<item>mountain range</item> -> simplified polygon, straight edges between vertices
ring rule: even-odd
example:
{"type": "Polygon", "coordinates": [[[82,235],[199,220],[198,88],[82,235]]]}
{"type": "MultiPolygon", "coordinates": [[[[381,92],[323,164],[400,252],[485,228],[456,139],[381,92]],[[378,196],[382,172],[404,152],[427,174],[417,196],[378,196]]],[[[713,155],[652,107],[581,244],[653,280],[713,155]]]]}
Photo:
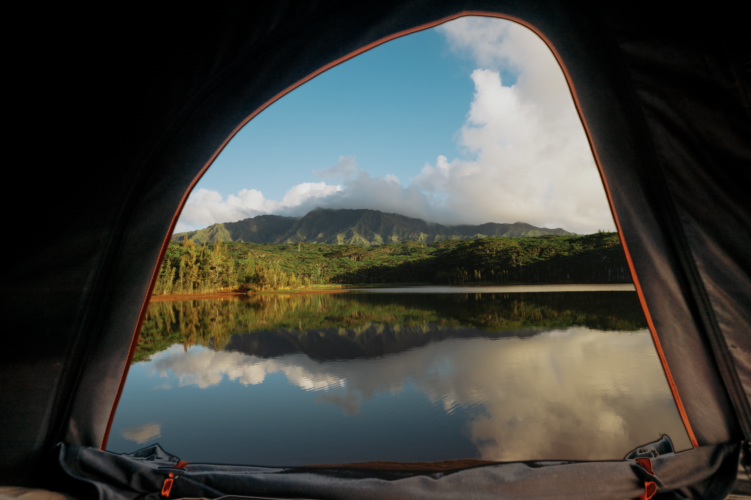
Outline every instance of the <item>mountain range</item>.
{"type": "Polygon", "coordinates": [[[509,223],[487,223],[479,225],[467,225],[447,226],[401,215],[366,209],[322,209],[318,208],[299,218],[274,215],[261,215],[236,222],[215,224],[200,230],[174,234],[171,241],[180,242],[187,238],[198,244],[218,242],[237,242],[285,244],[302,242],[313,243],[361,245],[366,246],[407,241],[413,241],[427,244],[450,239],[456,240],[475,239],[487,237],[528,237],[550,235],[574,235],[560,228],[553,229],[539,228],[523,222],[509,223]]]}

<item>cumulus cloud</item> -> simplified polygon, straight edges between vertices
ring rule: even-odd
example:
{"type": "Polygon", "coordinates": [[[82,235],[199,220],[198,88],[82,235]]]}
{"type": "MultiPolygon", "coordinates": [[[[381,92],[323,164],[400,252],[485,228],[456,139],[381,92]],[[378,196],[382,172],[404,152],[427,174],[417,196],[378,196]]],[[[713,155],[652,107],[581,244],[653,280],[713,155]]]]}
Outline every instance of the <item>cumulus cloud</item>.
{"type": "Polygon", "coordinates": [[[300,216],[317,207],[337,209],[374,209],[389,213],[398,213],[435,222],[437,217],[443,219],[440,208],[441,201],[431,194],[424,191],[419,185],[413,183],[403,186],[396,175],[372,176],[365,170],[358,168],[354,157],[340,157],[336,165],[314,173],[321,178],[336,179],[340,182],[338,190],[327,196],[316,198],[310,197],[296,206],[283,209],[280,213],[300,216]]]}
{"type": "Polygon", "coordinates": [[[301,216],[316,207],[333,208],[367,208],[402,214],[444,224],[479,224],[487,222],[524,222],[543,227],[560,227],[580,234],[615,228],[600,178],[566,81],[555,58],[543,41],[527,28],[509,21],[479,17],[465,17],[437,27],[453,51],[473,60],[477,67],[470,75],[476,89],[465,121],[455,138],[465,155],[459,159],[438,155],[434,163],[415,167],[416,176],[403,185],[394,174],[374,177],[358,168],[354,157],[341,157],[332,167],[311,172],[323,182],[297,184],[280,200],[267,200],[260,191],[245,189],[224,199],[219,193],[200,189],[189,198],[177,230],[205,227],[216,222],[234,221],[264,213],[301,216]],[[516,81],[510,86],[504,84],[501,74],[516,74],[516,81]]]}
{"type": "Polygon", "coordinates": [[[340,182],[340,184],[328,184],[324,181],[316,183],[301,183],[291,188],[281,200],[267,200],[259,190],[244,189],[236,195],[229,195],[226,199],[218,192],[200,188],[191,194],[184,208],[175,232],[186,231],[203,228],[215,223],[236,221],[263,214],[270,214],[290,216],[301,216],[318,207],[327,208],[339,208],[372,209],[422,218],[431,221],[440,216],[436,197],[424,192],[419,185],[411,184],[404,187],[394,174],[373,177],[366,170],[358,169],[354,156],[339,157],[338,162],[330,167],[312,173],[320,178],[340,182]]]}
{"type": "Polygon", "coordinates": [[[557,116],[533,101],[525,100],[515,87],[504,87],[498,72],[478,69],[472,73],[476,91],[467,122],[461,129],[459,140],[476,157],[471,160],[455,159],[451,161],[440,155],[434,165],[426,165],[412,183],[432,193],[445,195],[444,211],[447,218],[454,214],[454,222],[511,222],[522,221],[545,227],[563,227],[571,231],[585,232],[614,227],[602,185],[582,130],[575,114],[568,117],[563,112],[557,116]]]}
{"type": "MultiPolygon", "coordinates": [[[[679,450],[691,448],[648,330],[624,333],[594,331],[586,328],[547,331],[529,338],[475,339],[451,339],[396,354],[373,359],[317,362],[301,354],[264,359],[235,352],[213,352],[204,348],[194,348],[184,354],[178,351],[153,363],[156,369],[173,371],[183,385],[210,386],[226,377],[243,384],[261,384],[269,373],[283,372],[290,383],[302,389],[320,391],[315,403],[338,405],[346,417],[354,418],[366,411],[361,404],[379,395],[398,394],[410,383],[444,413],[465,412],[466,432],[484,459],[504,461],[547,459],[593,460],[618,460],[637,446],[658,439],[664,432],[670,436],[679,450]]],[[[368,405],[367,412],[379,412],[391,405],[368,405]]],[[[403,398],[403,411],[409,411],[410,398],[403,398]]]]}
{"type": "Polygon", "coordinates": [[[614,227],[602,184],[564,76],[550,50],[533,32],[515,23],[480,17],[468,17],[444,24],[437,30],[445,36],[453,50],[470,55],[480,67],[471,74],[476,89],[466,122],[459,132],[457,142],[475,157],[470,160],[439,157],[433,165],[426,165],[413,182],[427,191],[445,194],[448,213],[461,214],[459,218],[476,223],[490,220],[506,222],[522,221],[546,227],[560,227],[582,233],[614,227]],[[518,76],[513,86],[504,86],[500,75],[503,70],[515,72],[518,76]]]}
{"type": "Polygon", "coordinates": [[[231,194],[225,199],[219,192],[202,188],[191,193],[182,212],[175,232],[180,232],[203,228],[216,223],[233,222],[263,214],[271,214],[286,215],[302,205],[315,204],[315,200],[324,198],[342,190],[341,186],[335,185],[329,185],[324,182],[313,183],[305,182],[294,186],[286,192],[282,200],[269,200],[265,198],[261,191],[253,189],[244,189],[235,195],[231,194]]]}

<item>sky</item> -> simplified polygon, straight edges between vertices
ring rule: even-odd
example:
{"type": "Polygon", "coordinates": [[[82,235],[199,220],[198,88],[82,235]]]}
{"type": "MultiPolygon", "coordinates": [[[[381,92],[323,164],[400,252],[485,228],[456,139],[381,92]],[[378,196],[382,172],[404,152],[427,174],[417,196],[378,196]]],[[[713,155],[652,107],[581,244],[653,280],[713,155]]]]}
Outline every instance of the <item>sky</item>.
{"type": "Polygon", "coordinates": [[[263,214],[302,216],[314,208],[365,208],[406,215],[448,225],[522,222],[584,234],[615,228],[592,154],[562,71],[545,43],[527,28],[512,22],[493,18],[466,17],[386,43],[329,70],[281,98],[254,118],[231,140],[193,190],[177,224],[176,232],[198,229],[220,222],[232,222],[263,214]]]}

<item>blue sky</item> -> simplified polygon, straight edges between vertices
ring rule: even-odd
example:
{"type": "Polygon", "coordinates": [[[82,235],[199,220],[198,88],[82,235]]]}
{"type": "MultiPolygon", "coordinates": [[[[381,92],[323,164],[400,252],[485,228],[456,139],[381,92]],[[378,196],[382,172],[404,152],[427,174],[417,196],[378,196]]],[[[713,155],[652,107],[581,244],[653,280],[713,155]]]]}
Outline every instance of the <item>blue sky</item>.
{"type": "Polygon", "coordinates": [[[373,208],[448,224],[521,221],[584,233],[614,227],[594,163],[562,74],[549,50],[537,36],[512,22],[485,18],[466,18],[383,44],[328,71],[286,95],[254,118],[232,139],[194,189],[178,223],[177,232],[269,213],[300,216],[316,206],[335,208],[373,208]]]}
{"type": "Polygon", "coordinates": [[[436,155],[459,156],[461,152],[453,136],[464,122],[475,87],[469,76],[473,69],[471,62],[450,50],[444,38],[434,28],[389,42],[335,67],[293,91],[262,112],[240,131],[222,152],[196,187],[215,190],[225,195],[236,192],[239,183],[244,187],[261,190],[267,198],[280,199],[290,187],[290,177],[298,181],[319,181],[311,173],[312,169],[323,169],[337,163],[339,156],[355,156],[358,166],[376,175],[416,176],[424,164],[435,161],[436,155]]]}

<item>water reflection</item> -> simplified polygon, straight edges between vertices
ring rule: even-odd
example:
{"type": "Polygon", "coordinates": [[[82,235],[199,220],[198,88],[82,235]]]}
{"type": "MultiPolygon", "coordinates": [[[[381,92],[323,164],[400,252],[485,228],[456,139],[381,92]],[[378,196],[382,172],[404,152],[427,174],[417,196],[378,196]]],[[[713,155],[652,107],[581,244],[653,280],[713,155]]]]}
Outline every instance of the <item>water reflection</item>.
{"type": "Polygon", "coordinates": [[[470,458],[505,461],[558,459],[579,460],[621,459],[630,449],[668,433],[679,450],[691,448],[648,332],[631,296],[608,296],[611,292],[589,297],[590,303],[560,294],[429,296],[360,295],[299,298],[282,297],[231,304],[169,304],[173,315],[161,319],[167,342],[177,332],[183,340],[133,367],[113,427],[110,450],[132,451],[135,439],[161,432],[160,444],[190,460],[277,465],[293,465],[378,460],[419,461],[470,458]],[[203,310],[236,312],[204,321],[212,327],[213,336],[182,318],[203,310]],[[176,414],[150,405],[155,396],[176,414]],[[303,321],[318,328],[302,329],[303,321]],[[268,329],[283,322],[287,328],[268,329]]]}
{"type": "Polygon", "coordinates": [[[140,426],[128,428],[123,431],[122,434],[126,439],[141,444],[148,442],[161,436],[161,423],[149,423],[140,426]]]}
{"type": "Polygon", "coordinates": [[[345,386],[346,380],[318,370],[315,363],[308,358],[299,356],[282,358],[271,360],[250,356],[237,352],[219,352],[203,349],[193,349],[183,355],[179,352],[171,352],[169,356],[158,359],[153,363],[153,368],[163,377],[168,377],[168,371],[173,373],[179,379],[179,386],[195,385],[201,388],[206,388],[219,383],[225,378],[246,385],[257,385],[263,383],[268,374],[282,373],[291,384],[306,390],[317,390],[345,386]]]}
{"type": "MultiPolygon", "coordinates": [[[[276,339],[279,331],[298,332],[299,336],[289,334],[276,346],[267,338],[268,357],[289,352],[304,352],[319,359],[328,359],[334,346],[327,343],[319,354],[312,350],[317,340],[304,332],[344,328],[356,332],[353,342],[362,345],[364,355],[374,355],[387,353],[367,350],[376,348],[383,336],[377,331],[376,342],[365,342],[361,333],[372,325],[389,325],[399,328],[423,327],[430,324],[446,327],[470,327],[488,332],[505,332],[586,326],[592,329],[630,331],[647,328],[636,294],[627,292],[507,293],[418,294],[413,290],[408,294],[384,293],[360,293],[295,295],[281,294],[255,295],[233,300],[200,300],[152,303],[149,307],[134,362],[142,361],[176,343],[182,343],[186,349],[196,344],[222,350],[236,333],[267,331],[276,339]]],[[[412,330],[414,342],[423,334],[412,330]]],[[[400,339],[406,341],[405,335],[399,335],[400,339]]]]}

